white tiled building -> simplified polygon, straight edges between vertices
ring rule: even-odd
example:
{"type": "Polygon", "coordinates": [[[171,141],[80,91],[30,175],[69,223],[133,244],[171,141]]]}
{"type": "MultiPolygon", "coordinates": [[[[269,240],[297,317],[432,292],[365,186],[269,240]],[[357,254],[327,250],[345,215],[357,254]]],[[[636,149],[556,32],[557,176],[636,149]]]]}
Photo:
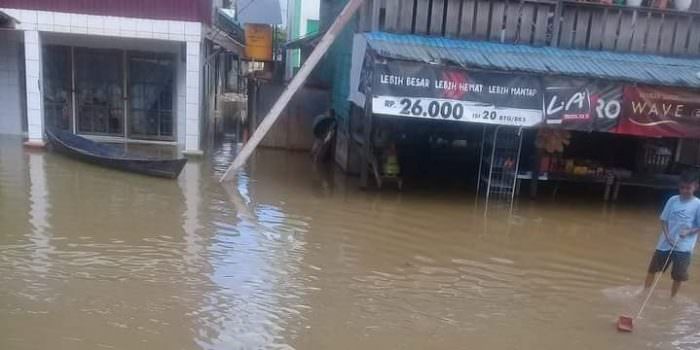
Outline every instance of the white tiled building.
{"type": "MultiPolygon", "coordinates": [[[[0,134],[24,134],[29,145],[43,145],[45,127],[58,127],[93,138],[114,141],[145,142],[176,144],[187,154],[201,153],[203,119],[203,86],[205,58],[213,46],[206,36],[221,32],[211,25],[213,7],[211,2],[194,0],[121,0],[118,7],[98,0],[74,2],[70,0],[8,0],[1,3],[0,14],[4,19],[0,37],[0,134]]],[[[231,37],[216,35],[217,42],[231,37]]]]}

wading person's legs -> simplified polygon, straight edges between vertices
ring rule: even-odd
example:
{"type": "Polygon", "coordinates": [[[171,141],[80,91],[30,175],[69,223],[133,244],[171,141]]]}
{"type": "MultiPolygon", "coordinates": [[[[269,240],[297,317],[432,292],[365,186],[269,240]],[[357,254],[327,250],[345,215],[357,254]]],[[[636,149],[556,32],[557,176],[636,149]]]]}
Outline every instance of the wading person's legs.
{"type": "Polygon", "coordinates": [[[655,250],[651,258],[648,269],[648,273],[644,283],[644,288],[647,289],[651,287],[656,277],[657,273],[664,271],[666,267],[664,265],[668,257],[669,252],[659,251],[661,250],[655,250]]]}
{"type": "Polygon", "coordinates": [[[682,283],[683,282],[687,281],[689,277],[688,270],[690,264],[691,256],[690,252],[673,252],[671,256],[672,265],[673,264],[671,273],[673,281],[671,292],[671,297],[674,297],[678,292],[682,283]]]}
{"type": "Polygon", "coordinates": [[[671,297],[675,297],[675,296],[680,288],[682,281],[676,281],[674,280],[672,284],[671,295],[671,297]]]}
{"type": "Polygon", "coordinates": [[[651,287],[653,283],[655,276],[656,278],[656,273],[653,273],[649,272],[644,282],[644,289],[647,289],[651,287]]]}

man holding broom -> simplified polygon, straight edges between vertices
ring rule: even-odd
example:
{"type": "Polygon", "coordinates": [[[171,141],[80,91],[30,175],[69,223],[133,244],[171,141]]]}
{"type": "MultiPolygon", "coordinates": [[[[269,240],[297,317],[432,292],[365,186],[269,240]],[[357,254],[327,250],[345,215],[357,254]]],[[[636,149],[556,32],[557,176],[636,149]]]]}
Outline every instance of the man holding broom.
{"type": "Polygon", "coordinates": [[[667,201],[660,217],[662,230],[655,251],[652,256],[644,286],[646,290],[651,287],[657,273],[664,271],[672,264],[671,274],[673,281],[671,293],[672,298],[678,293],[681,283],[688,280],[688,270],[700,228],[700,199],[695,196],[695,192],[698,188],[698,180],[697,175],[687,172],[680,176],[679,187],[679,194],[672,197],[667,201]]]}

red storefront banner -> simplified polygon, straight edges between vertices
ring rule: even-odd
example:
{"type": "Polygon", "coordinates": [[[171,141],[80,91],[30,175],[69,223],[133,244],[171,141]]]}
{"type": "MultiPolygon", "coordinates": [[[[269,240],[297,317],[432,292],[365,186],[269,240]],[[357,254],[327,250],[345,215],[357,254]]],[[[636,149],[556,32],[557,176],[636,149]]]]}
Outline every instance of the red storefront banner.
{"type": "Polygon", "coordinates": [[[571,130],[588,131],[614,132],[617,126],[619,118],[622,113],[623,85],[619,84],[590,80],[578,80],[566,78],[545,78],[544,105],[545,122],[547,126],[571,130]]]}
{"type": "Polygon", "coordinates": [[[700,93],[687,90],[668,88],[638,87],[626,86],[624,90],[623,107],[623,114],[616,129],[616,133],[650,137],[700,138],[700,93]]]}

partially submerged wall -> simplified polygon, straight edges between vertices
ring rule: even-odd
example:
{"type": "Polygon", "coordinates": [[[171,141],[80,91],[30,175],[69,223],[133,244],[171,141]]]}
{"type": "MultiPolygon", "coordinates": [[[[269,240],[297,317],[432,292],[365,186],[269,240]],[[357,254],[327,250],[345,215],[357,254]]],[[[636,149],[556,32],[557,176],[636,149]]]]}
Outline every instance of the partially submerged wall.
{"type": "Polygon", "coordinates": [[[22,135],[22,99],[23,93],[20,79],[22,36],[22,32],[6,31],[0,31],[0,134],[22,135]]]}
{"type": "MultiPolygon", "coordinates": [[[[260,145],[266,147],[303,151],[309,151],[313,144],[312,124],[316,116],[327,113],[330,108],[330,93],[324,89],[309,87],[303,87],[294,97],[272,128],[267,134],[260,145]]],[[[257,101],[256,118],[258,125],[282,92],[285,86],[277,83],[263,82],[259,86],[257,101]]]]}

